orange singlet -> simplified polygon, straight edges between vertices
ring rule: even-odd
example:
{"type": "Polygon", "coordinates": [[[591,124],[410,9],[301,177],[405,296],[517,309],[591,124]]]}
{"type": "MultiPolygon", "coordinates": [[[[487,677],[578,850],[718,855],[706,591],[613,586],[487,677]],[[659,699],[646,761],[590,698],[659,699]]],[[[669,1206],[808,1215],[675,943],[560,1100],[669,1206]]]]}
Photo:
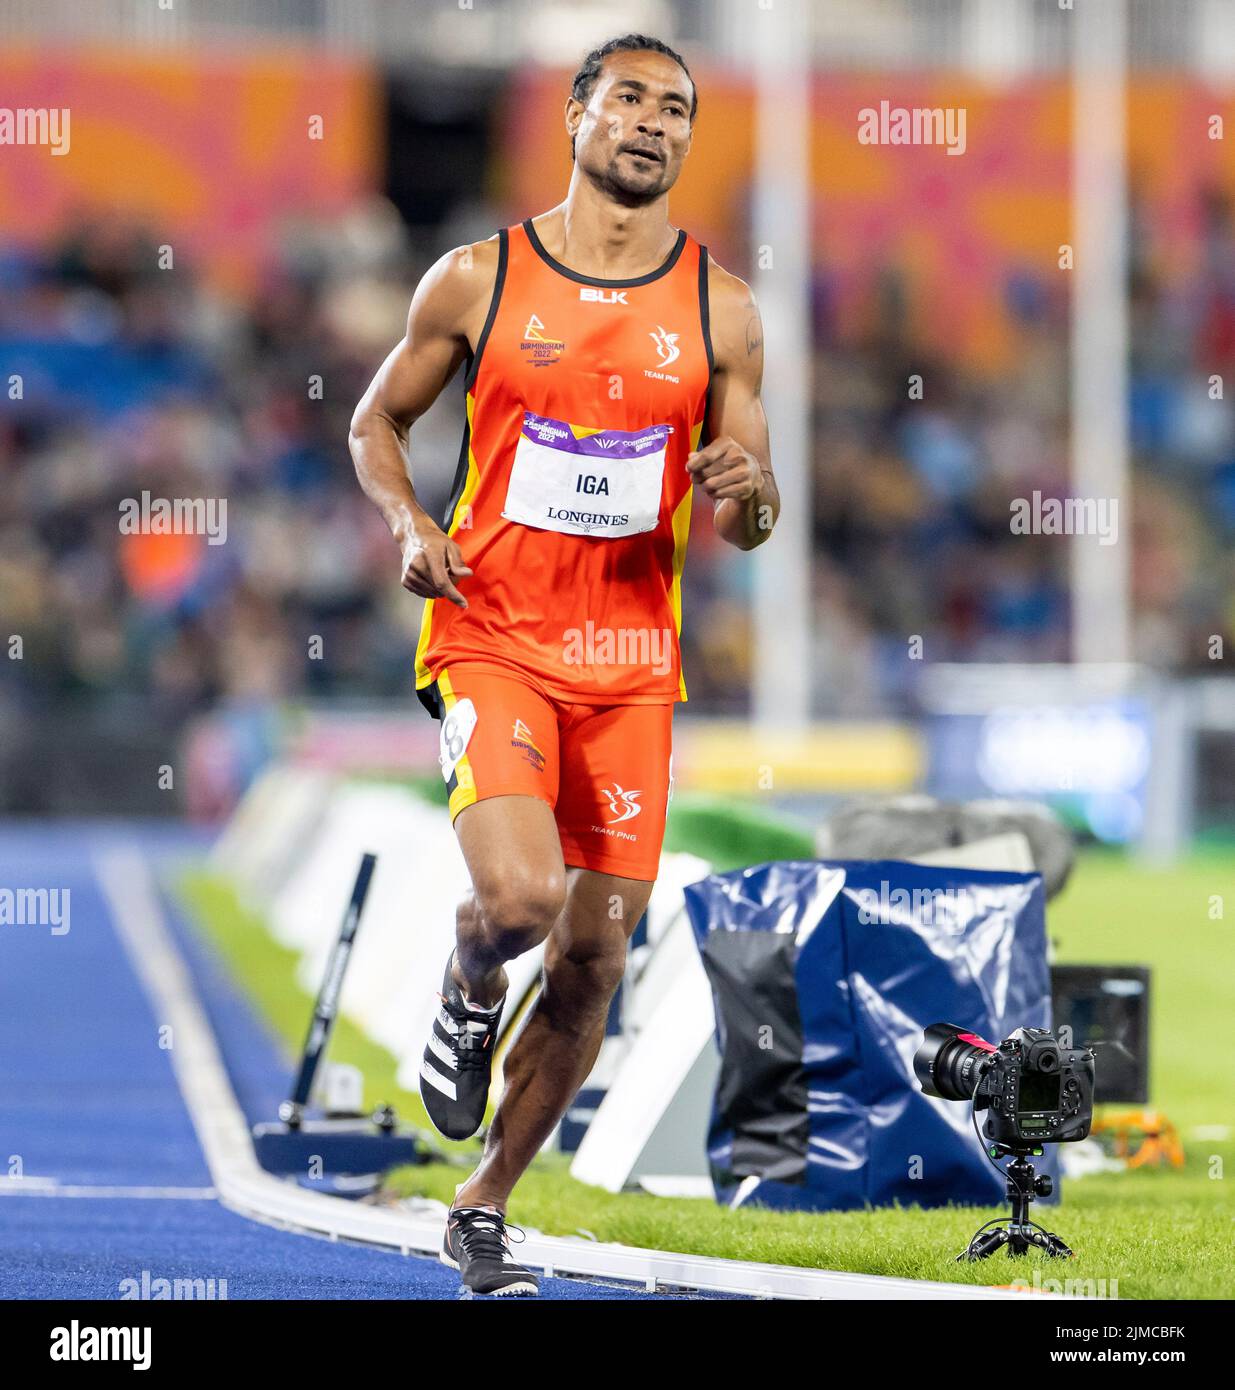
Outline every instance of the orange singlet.
{"type": "Polygon", "coordinates": [[[488,316],[466,375],[466,423],[460,463],[445,525],[475,576],[462,582],[467,610],[441,599],[426,602],[416,658],[416,687],[424,704],[444,721],[442,762],[454,814],[482,796],[527,791],[558,807],[557,739],[571,727],[576,756],[561,766],[562,800],[578,802],[587,830],[558,818],[568,861],[653,878],[663,826],[660,792],[649,783],[668,783],[668,730],[673,702],[686,698],[679,651],[681,577],[690,519],[692,485],[684,463],[702,436],[713,359],[708,328],[707,251],[683,232],[659,269],[632,280],[599,280],[571,270],[547,254],[530,221],[500,232],[497,278],[488,316]],[[662,706],[664,738],[650,736],[648,710],[637,729],[612,712],[630,706],[662,706]],[[552,738],[543,707],[538,731],[517,710],[520,689],[557,712],[552,738]],[[484,681],[488,709],[471,706],[446,730],[446,718],[470,686],[484,681]],[[588,738],[580,706],[594,711],[610,756],[588,738]],[[495,765],[494,733],[516,762],[495,765]],[[474,727],[488,716],[487,737],[472,744],[474,727]],[[646,841],[637,853],[619,848],[635,839],[646,841]]]}

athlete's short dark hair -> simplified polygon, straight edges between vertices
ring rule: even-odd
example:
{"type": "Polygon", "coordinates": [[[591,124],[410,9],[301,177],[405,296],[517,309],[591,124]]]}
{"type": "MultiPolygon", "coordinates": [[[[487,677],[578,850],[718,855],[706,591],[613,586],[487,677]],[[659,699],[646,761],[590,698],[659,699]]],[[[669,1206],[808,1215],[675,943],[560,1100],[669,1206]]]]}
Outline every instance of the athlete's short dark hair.
{"type": "MultiPolygon", "coordinates": [[[[667,57],[681,67],[691,83],[692,92],[691,96],[690,119],[693,124],[698,108],[697,87],[686,63],[681,55],[659,39],[639,33],[629,33],[609,40],[589,53],[572,80],[571,97],[586,106],[601,73],[605,59],[613,53],[651,51],[667,57]]],[[[571,147],[572,159],[574,154],[574,141],[572,137],[571,147]]]]}

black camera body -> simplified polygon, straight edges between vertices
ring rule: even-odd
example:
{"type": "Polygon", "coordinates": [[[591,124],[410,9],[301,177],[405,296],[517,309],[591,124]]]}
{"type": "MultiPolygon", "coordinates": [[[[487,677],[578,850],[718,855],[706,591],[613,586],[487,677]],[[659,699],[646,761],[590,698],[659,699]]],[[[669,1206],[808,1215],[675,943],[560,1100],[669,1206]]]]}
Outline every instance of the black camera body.
{"type": "Polygon", "coordinates": [[[925,1030],[924,1040],[914,1057],[914,1068],[925,1093],[951,1100],[972,1100],[975,1110],[986,1110],[985,1137],[1011,1150],[1028,1152],[1044,1144],[1080,1140],[1088,1135],[1092,1121],[1095,1060],[1092,1050],[1065,1048],[1048,1029],[1019,1028],[997,1046],[952,1024],[934,1024],[925,1030]]]}

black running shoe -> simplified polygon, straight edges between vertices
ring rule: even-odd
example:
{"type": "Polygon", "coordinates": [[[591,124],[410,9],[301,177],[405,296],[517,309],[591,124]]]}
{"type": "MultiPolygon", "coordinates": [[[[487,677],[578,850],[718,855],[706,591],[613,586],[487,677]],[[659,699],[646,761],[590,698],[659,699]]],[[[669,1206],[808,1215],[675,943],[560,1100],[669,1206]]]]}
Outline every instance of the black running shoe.
{"type": "Polygon", "coordinates": [[[501,1214],[486,1208],[459,1208],[449,1211],[440,1260],[459,1271],[464,1285],[475,1293],[499,1296],[529,1296],[539,1294],[538,1277],[517,1263],[510,1251],[508,1230],[501,1214]]]}
{"type": "Polygon", "coordinates": [[[420,1093],[433,1125],[447,1138],[458,1141],[474,1135],[483,1120],[490,1083],[493,1052],[503,1003],[488,1011],[467,1004],[452,975],[453,951],[439,996],[439,1006],[423,1056],[420,1071],[420,1093]]]}

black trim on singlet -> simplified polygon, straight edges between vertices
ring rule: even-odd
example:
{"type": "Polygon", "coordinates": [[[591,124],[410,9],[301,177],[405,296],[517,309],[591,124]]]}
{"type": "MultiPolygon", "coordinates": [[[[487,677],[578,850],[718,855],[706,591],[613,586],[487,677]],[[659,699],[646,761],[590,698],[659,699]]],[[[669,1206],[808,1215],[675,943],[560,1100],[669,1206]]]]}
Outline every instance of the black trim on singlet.
{"type": "Polygon", "coordinates": [[[709,388],[714,371],[715,363],[710,328],[709,256],[707,246],[699,246],[699,255],[698,286],[702,334],[704,340],[709,372],[709,388]]]}
{"type": "Polygon", "coordinates": [[[470,444],[470,424],[466,417],[466,407],[459,458],[451,487],[450,495],[441,524],[442,531],[449,532],[452,516],[466,485],[470,444]]]}
{"type": "Polygon", "coordinates": [[[708,380],[704,401],[703,422],[698,443],[700,449],[708,442],[708,419],[715,362],[710,327],[709,259],[707,246],[699,246],[698,288],[701,330],[704,342],[708,367],[708,380]]]}
{"type": "Polygon", "coordinates": [[[474,353],[470,358],[465,380],[465,389],[470,390],[476,379],[485,347],[497,314],[506,276],[508,260],[508,232],[505,227],[498,231],[498,262],[495,283],[486,319],[474,353]]]}
{"type": "MultiPolygon", "coordinates": [[[[506,276],[508,260],[508,231],[504,228],[498,232],[498,261],[495,282],[487,315],[474,354],[469,354],[469,362],[464,381],[465,397],[475,384],[484,350],[497,314],[506,276]]],[[[442,530],[449,530],[451,517],[466,485],[470,439],[470,432],[465,399],[464,406],[464,423],[459,457],[442,523],[442,530]]]]}
{"type": "Polygon", "coordinates": [[[557,260],[545,249],[529,217],[522,225],[533,249],[549,267],[566,278],[580,284],[604,288],[626,288],[642,286],[657,280],[673,269],[681,255],[687,241],[686,230],[679,230],[677,240],[667,259],[656,269],[643,276],[626,279],[605,279],[587,276],[568,267],[557,260]]]}

